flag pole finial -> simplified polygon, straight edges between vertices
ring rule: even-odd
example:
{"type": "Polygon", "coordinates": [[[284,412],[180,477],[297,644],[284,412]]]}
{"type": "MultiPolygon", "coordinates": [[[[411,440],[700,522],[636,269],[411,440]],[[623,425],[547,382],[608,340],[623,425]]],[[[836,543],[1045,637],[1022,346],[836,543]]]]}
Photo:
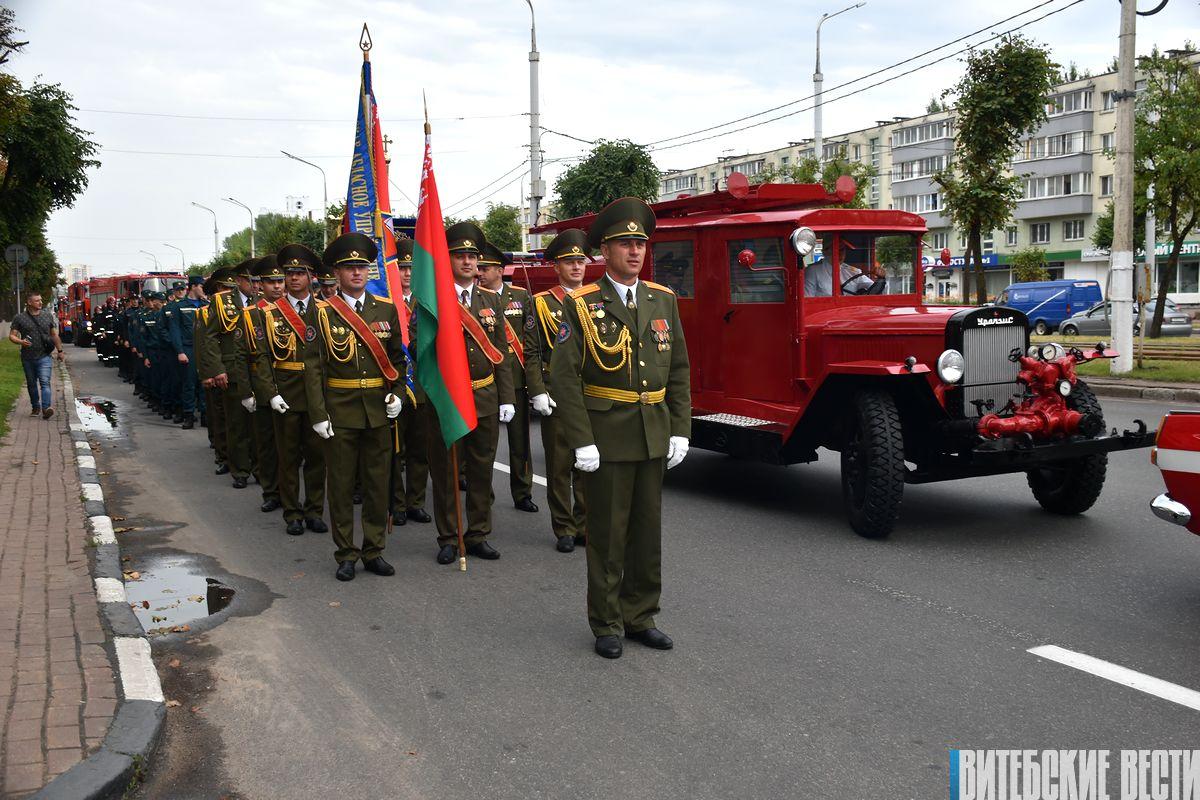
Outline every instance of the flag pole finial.
{"type": "Polygon", "coordinates": [[[369,31],[367,23],[364,23],[360,37],[359,46],[363,52],[364,60],[369,60],[369,52],[372,48],[373,44],[369,31]]]}
{"type": "Polygon", "coordinates": [[[429,121],[427,102],[424,88],[422,90],[422,95],[424,111],[424,132],[427,136],[431,134],[431,127],[429,121]]]}

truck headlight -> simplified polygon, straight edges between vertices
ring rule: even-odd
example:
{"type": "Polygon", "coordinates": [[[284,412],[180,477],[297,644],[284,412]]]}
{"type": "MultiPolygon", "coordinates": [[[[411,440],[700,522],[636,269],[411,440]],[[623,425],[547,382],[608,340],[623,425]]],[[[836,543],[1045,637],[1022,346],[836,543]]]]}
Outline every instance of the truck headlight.
{"type": "Polygon", "coordinates": [[[957,383],[962,380],[965,370],[965,360],[961,352],[953,349],[947,349],[937,358],[936,369],[938,376],[944,383],[951,384],[957,383]]]}
{"type": "Polygon", "coordinates": [[[805,227],[800,227],[793,231],[789,238],[792,246],[797,255],[803,258],[812,253],[816,245],[816,237],[815,233],[811,228],[805,227]]]}

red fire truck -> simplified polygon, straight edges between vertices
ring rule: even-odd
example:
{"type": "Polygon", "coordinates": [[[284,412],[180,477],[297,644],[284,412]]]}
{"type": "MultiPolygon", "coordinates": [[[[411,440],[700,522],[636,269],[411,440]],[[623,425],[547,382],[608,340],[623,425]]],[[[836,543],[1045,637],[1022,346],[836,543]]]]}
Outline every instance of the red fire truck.
{"type": "MultiPolygon", "coordinates": [[[[1073,369],[1079,362],[1116,355],[1102,344],[1082,350],[1054,345],[1030,347],[1026,315],[1010,308],[923,306],[922,217],[905,211],[838,208],[855,195],[853,180],[843,177],[832,194],[819,185],[749,185],[734,178],[730,190],[656,203],[657,228],[648,251],[646,276],[676,291],[692,368],[693,446],[777,464],[813,462],[821,447],[840,453],[843,496],[851,527],[866,538],[887,537],[897,520],[905,485],[1018,472],[1025,472],[1034,497],[1050,513],[1081,514],[1093,505],[1103,487],[1108,452],[1152,445],[1153,433],[1135,419],[1135,430],[1106,432],[1100,404],[1073,369]]],[[[556,282],[548,267],[515,267],[513,281],[540,290],[556,282]]],[[[538,233],[588,227],[589,216],[543,225],[538,233]]]]}
{"type": "Polygon", "coordinates": [[[181,274],[172,272],[149,272],[98,277],[69,285],[64,302],[60,307],[60,324],[70,324],[74,342],[77,346],[86,347],[93,343],[92,320],[93,312],[103,306],[109,297],[115,297],[120,300],[136,297],[144,290],[167,292],[172,282],[186,279],[181,274]],[[66,315],[66,321],[61,320],[62,314],[66,315]]]}

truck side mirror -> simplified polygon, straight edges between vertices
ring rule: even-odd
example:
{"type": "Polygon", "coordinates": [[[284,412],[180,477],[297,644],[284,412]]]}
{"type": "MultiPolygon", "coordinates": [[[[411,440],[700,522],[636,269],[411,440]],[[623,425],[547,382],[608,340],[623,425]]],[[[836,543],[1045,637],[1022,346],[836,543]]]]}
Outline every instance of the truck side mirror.
{"type": "Polygon", "coordinates": [[[754,252],[748,249],[744,249],[739,252],[737,259],[740,265],[749,269],[752,269],[756,259],[754,252]]]}

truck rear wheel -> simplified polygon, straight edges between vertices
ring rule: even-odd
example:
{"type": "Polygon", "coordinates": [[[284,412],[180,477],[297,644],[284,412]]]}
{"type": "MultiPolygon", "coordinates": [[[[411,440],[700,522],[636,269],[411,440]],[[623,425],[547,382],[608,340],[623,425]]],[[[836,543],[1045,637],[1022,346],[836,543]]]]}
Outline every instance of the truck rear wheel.
{"type": "Polygon", "coordinates": [[[874,391],[864,391],[856,395],[850,417],[849,436],[841,451],[841,472],[843,497],[850,523],[857,533],[867,538],[885,538],[890,534],[898,517],[904,487],[905,469],[902,432],[899,412],[890,394],[874,391]]]}
{"type": "MultiPolygon", "coordinates": [[[[1087,511],[1097,500],[1105,483],[1107,466],[1107,454],[1095,454],[1059,463],[1053,466],[1029,471],[1027,475],[1028,483],[1035,498],[1044,509],[1052,513],[1063,515],[1076,515],[1087,511]]],[[[1104,429],[1102,409],[1094,394],[1082,380],[1078,380],[1067,402],[1068,406],[1079,412],[1097,416],[1101,421],[1100,429],[1104,429]]]]}

